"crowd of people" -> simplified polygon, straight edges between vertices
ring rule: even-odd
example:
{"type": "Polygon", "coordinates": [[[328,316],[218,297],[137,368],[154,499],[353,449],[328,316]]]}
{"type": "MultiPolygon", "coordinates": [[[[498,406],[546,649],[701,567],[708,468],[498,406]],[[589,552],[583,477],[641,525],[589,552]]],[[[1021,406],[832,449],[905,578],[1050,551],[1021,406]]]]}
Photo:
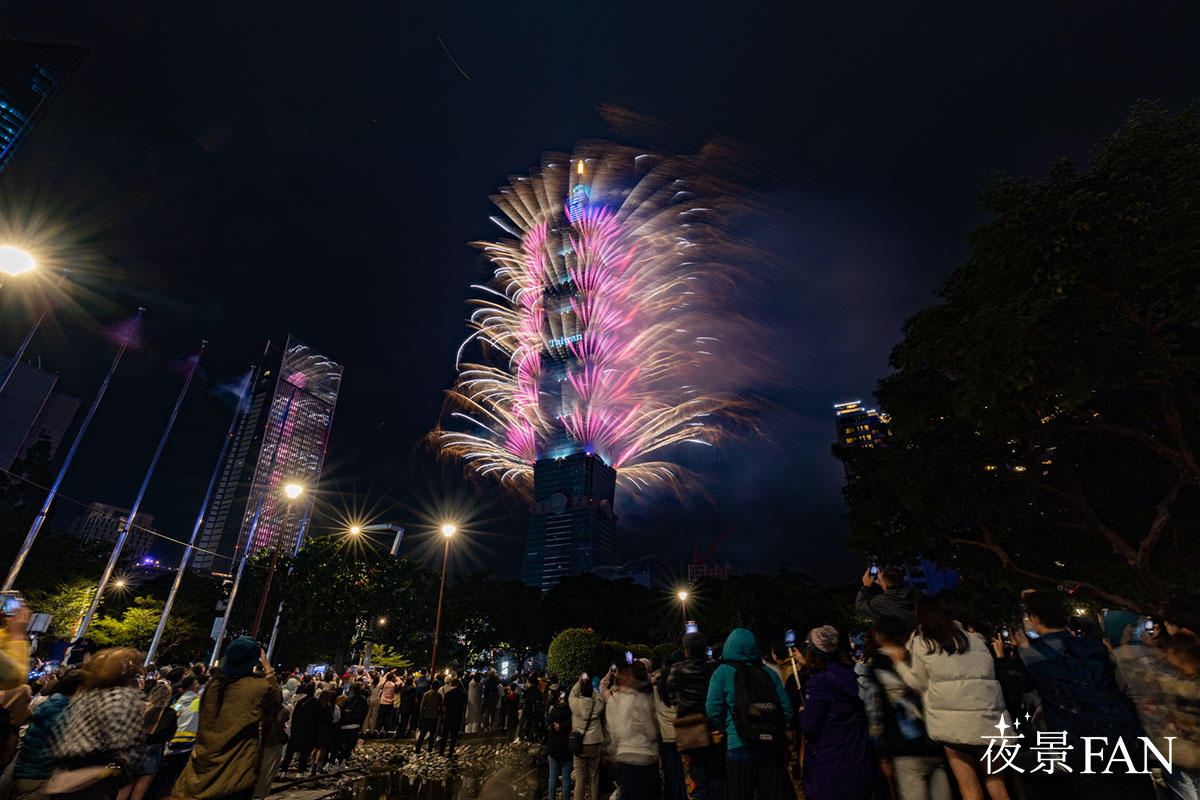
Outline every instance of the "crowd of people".
{"type": "Polygon", "coordinates": [[[412,739],[416,750],[454,759],[462,734],[544,743],[551,800],[750,800],[884,800],[1003,800],[1013,798],[1198,798],[1200,762],[1200,604],[1174,601],[1150,619],[1116,608],[1093,615],[1069,613],[1062,592],[1028,591],[1018,599],[1022,613],[1008,622],[959,618],[947,602],[906,587],[900,570],[886,569],[864,575],[855,610],[865,624],[846,630],[823,624],[803,636],[759,637],[744,627],[711,644],[700,631],[687,633],[670,658],[628,658],[599,675],[559,677],[537,670],[502,677],[492,670],[430,673],[384,668],[276,675],[259,645],[245,636],[227,645],[219,669],[198,665],[142,667],[142,654],[125,647],[90,653],[81,665],[30,675],[26,608],[11,615],[0,635],[0,796],[17,800],[154,800],[166,798],[249,800],[267,797],[275,777],[343,770],[365,738],[412,739]]]}

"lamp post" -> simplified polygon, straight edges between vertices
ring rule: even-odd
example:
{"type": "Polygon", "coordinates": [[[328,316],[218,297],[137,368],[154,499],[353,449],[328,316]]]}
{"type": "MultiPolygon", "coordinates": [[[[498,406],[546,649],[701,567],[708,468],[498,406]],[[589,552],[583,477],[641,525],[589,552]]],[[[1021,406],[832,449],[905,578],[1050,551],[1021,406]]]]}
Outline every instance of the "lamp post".
{"type": "Polygon", "coordinates": [[[283,491],[287,499],[283,523],[276,536],[276,541],[261,597],[259,602],[251,632],[251,637],[257,639],[262,618],[283,543],[285,533],[290,520],[293,505],[292,502],[303,493],[303,487],[297,484],[289,484],[284,487],[283,491]]]}
{"type": "Polygon", "coordinates": [[[452,524],[444,524],[440,530],[445,539],[444,555],[435,625],[435,635],[433,643],[431,659],[430,673],[431,677],[436,669],[436,661],[438,642],[440,635],[440,619],[442,611],[444,590],[448,559],[448,551],[451,537],[456,533],[456,527],[452,524]]]}
{"type": "Polygon", "coordinates": [[[357,537],[367,533],[386,532],[392,532],[395,534],[390,552],[390,556],[396,556],[405,531],[404,527],[396,523],[382,523],[362,526],[358,525],[351,525],[347,531],[349,535],[357,537]]]}
{"type": "Polygon", "coordinates": [[[686,626],[688,621],[687,612],[687,605],[688,591],[679,591],[678,596],[681,602],[682,612],[685,625],[686,626]]]}
{"type": "MultiPolygon", "coordinates": [[[[130,331],[122,337],[120,346],[100,387],[97,394],[84,418],[51,488],[12,564],[0,592],[10,592],[13,586],[56,497],[59,488],[121,360],[134,336],[130,331]]],[[[140,307],[134,324],[141,319],[144,309],[140,307]]]]}

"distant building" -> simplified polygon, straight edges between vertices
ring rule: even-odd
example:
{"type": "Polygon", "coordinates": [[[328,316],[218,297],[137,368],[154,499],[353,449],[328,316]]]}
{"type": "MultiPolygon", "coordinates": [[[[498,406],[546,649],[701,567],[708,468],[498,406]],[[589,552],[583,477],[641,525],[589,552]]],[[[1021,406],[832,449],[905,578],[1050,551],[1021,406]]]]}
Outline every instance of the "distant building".
{"type": "MultiPolygon", "coordinates": [[[[84,515],[73,521],[68,531],[85,541],[96,541],[108,544],[115,544],[120,531],[129,519],[130,510],[93,501],[88,507],[84,515]]],[[[140,562],[152,551],[156,531],[153,526],[154,515],[138,512],[122,549],[122,556],[128,560],[140,562]]]]}
{"type": "MultiPolygon", "coordinates": [[[[874,448],[886,444],[887,435],[884,426],[888,421],[888,416],[873,409],[866,409],[859,400],[835,405],[835,421],[839,445],[846,447],[874,448]]],[[[953,570],[941,568],[929,560],[922,558],[913,564],[902,567],[908,584],[927,594],[934,594],[958,582],[958,574],[953,570]]],[[[854,480],[854,473],[846,465],[845,469],[847,480],[854,480]]]]}
{"type": "Polygon", "coordinates": [[[865,409],[860,400],[834,405],[838,444],[849,446],[871,448],[883,443],[885,435],[882,425],[887,422],[887,417],[874,409],[865,409]]]}
{"type": "Polygon", "coordinates": [[[577,452],[557,458],[542,458],[534,464],[534,501],[521,575],[523,583],[548,591],[564,578],[615,562],[614,545],[617,518],[613,510],[617,472],[596,454],[577,452]]]}
{"type": "Polygon", "coordinates": [[[88,51],[83,47],[72,45],[0,40],[0,171],[4,170],[14,155],[40,122],[57,96],[85,59],[88,51]]]}
{"type": "Polygon", "coordinates": [[[194,569],[219,572],[230,568],[245,550],[251,554],[264,547],[274,547],[281,537],[286,552],[298,550],[311,512],[310,499],[319,482],[344,367],[289,336],[282,352],[270,346],[250,389],[249,401],[237,426],[198,540],[194,569]],[[299,483],[307,491],[289,517],[281,489],[288,483],[299,483]]]}
{"type": "Polygon", "coordinates": [[[695,549],[693,560],[687,567],[688,575],[688,584],[692,585],[702,579],[711,579],[724,582],[729,580],[732,573],[732,567],[727,561],[724,565],[708,561],[695,549]]]}
{"type": "MultiPolygon", "coordinates": [[[[55,390],[58,380],[57,374],[27,363],[20,363],[0,393],[0,468],[9,469],[15,460],[24,457],[30,447],[43,437],[49,438],[52,453],[57,449],[79,407],[80,399],[55,390]]],[[[5,370],[11,360],[5,356],[0,356],[0,372],[5,370]]]]}

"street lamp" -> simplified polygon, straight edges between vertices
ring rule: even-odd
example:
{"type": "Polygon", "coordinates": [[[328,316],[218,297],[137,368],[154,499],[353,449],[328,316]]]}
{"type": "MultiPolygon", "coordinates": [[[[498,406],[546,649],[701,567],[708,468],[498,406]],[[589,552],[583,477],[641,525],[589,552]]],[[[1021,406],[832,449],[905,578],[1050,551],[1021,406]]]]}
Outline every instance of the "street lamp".
{"type": "Polygon", "coordinates": [[[14,277],[21,274],[32,271],[37,267],[36,261],[32,255],[17,247],[10,245],[1,245],[0,250],[0,273],[7,276],[14,277]]]}
{"type": "Polygon", "coordinates": [[[687,621],[687,617],[686,604],[688,596],[688,591],[681,591],[677,593],[681,602],[682,612],[686,627],[687,621]]]}
{"type": "Polygon", "coordinates": [[[435,635],[432,649],[430,670],[431,674],[435,671],[438,641],[440,636],[440,619],[442,610],[444,590],[448,558],[449,543],[456,531],[456,525],[447,523],[441,526],[441,532],[445,540],[444,554],[443,561],[435,626],[435,635]]]}
{"type": "Polygon", "coordinates": [[[349,529],[349,534],[356,536],[360,535],[362,531],[361,527],[357,525],[352,525],[349,529]]]}
{"type": "Polygon", "coordinates": [[[288,501],[285,505],[285,515],[276,537],[276,541],[264,586],[251,631],[251,637],[257,639],[266,602],[271,586],[282,547],[286,529],[290,521],[293,506],[292,502],[302,494],[304,490],[302,486],[291,482],[284,487],[283,492],[288,501]]]}

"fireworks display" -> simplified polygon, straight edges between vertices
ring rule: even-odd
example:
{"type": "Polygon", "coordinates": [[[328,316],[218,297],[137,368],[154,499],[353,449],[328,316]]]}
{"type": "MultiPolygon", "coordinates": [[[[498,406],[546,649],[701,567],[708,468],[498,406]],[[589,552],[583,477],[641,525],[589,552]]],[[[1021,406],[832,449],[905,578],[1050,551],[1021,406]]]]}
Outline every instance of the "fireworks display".
{"type": "Polygon", "coordinates": [[[538,171],[513,179],[492,198],[504,215],[492,219],[512,238],[479,244],[495,268],[470,317],[471,334],[459,350],[457,380],[450,391],[446,424],[434,434],[443,454],[464,460],[473,470],[524,490],[529,487],[534,461],[582,452],[596,454],[617,470],[619,484],[627,489],[681,489],[691,474],[674,461],[687,446],[709,447],[751,418],[749,405],[735,393],[720,388],[737,365],[728,364],[727,339],[737,337],[738,315],[727,305],[742,278],[737,241],[727,228],[739,205],[709,151],[688,157],[667,157],[608,144],[587,144],[571,155],[548,154],[538,171]],[[466,360],[466,352],[479,352],[478,360],[466,360]]]}

